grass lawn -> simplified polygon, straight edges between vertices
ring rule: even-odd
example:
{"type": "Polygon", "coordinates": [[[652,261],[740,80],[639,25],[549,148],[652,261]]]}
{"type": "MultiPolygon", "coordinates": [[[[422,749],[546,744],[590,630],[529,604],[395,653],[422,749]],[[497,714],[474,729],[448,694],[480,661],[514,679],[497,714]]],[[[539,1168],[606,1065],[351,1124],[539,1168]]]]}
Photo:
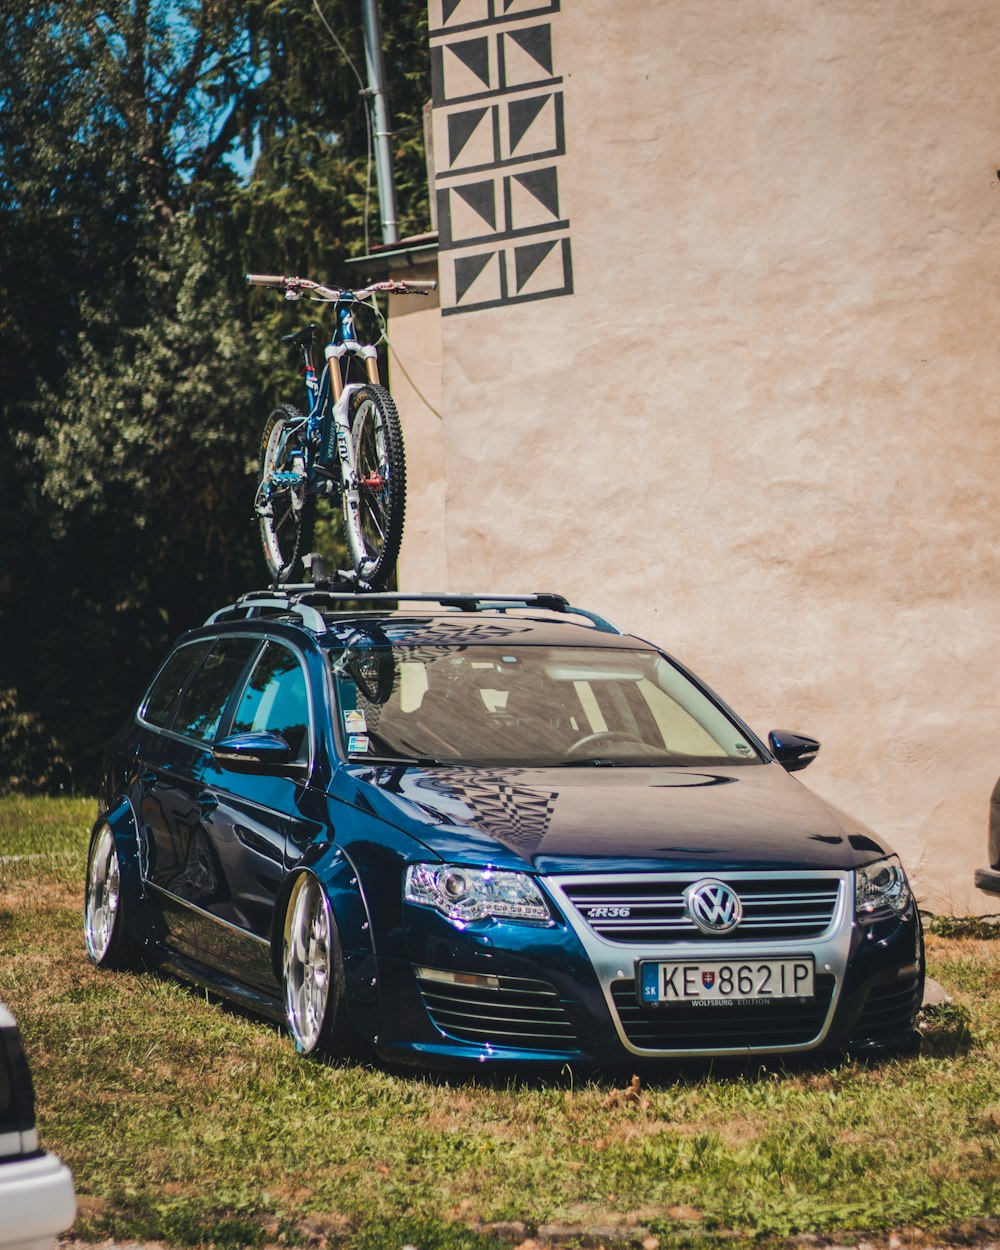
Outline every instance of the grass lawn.
{"type": "Polygon", "coordinates": [[[357,1250],[396,1250],[407,1242],[423,1250],[491,1250],[534,1240],[590,1243],[733,1248],[794,1235],[920,1229],[941,1239],[948,1228],[996,1241],[1000,1172],[1000,942],[930,935],[929,970],[955,998],[928,1021],[921,1056],[871,1065],[847,1062],[708,1071],[644,1070],[637,1092],[628,1072],[483,1079],[401,1074],[364,1064],[323,1065],[298,1059],[287,1037],[267,1023],[247,1019],[170,979],[97,972],[85,957],[81,928],[82,882],[92,800],[0,799],[0,996],[18,1016],[34,1070],[41,1141],[72,1167],[81,1206],[74,1234],[83,1239],[158,1239],[177,1245],[335,1245],[357,1250]]]}

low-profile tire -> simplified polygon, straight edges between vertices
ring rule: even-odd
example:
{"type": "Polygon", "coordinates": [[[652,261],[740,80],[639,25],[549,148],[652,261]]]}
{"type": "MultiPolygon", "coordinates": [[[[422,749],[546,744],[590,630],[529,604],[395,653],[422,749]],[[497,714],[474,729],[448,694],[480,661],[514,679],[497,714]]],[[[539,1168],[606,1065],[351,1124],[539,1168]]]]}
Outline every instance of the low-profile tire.
{"type": "Polygon", "coordinates": [[[289,897],[284,926],[282,970],[286,1023],[297,1050],[305,1056],[343,1055],[355,1051],[354,1039],[346,1019],[345,974],[339,934],[326,893],[317,878],[304,872],[296,881],[289,897]]]}
{"type": "MultiPolygon", "coordinates": [[[[262,549],[271,578],[276,583],[290,582],[303,575],[302,556],[308,552],[312,542],[315,514],[315,497],[308,494],[305,480],[295,486],[284,484],[274,486],[266,499],[262,490],[274,471],[292,471],[291,457],[298,447],[285,441],[289,426],[304,428],[305,417],[292,405],[284,404],[270,414],[262,435],[256,504],[262,549]],[[269,510],[265,513],[259,511],[262,506],[269,510]]],[[[304,471],[304,456],[301,462],[304,471]]]]}
{"type": "Polygon", "coordinates": [[[92,838],[88,859],[84,906],[84,935],[88,956],[96,966],[112,969],[130,969],[141,965],[141,950],[126,928],[125,915],[126,891],[113,832],[108,824],[101,824],[92,838]]]}
{"type": "Polygon", "coordinates": [[[366,384],[354,391],[350,397],[348,414],[359,486],[358,512],[354,516],[346,492],[343,500],[345,529],[350,555],[360,580],[373,589],[385,588],[391,581],[399,554],[403,533],[406,489],[404,448],[401,425],[392,397],[386,389],[378,385],[366,384]]]}

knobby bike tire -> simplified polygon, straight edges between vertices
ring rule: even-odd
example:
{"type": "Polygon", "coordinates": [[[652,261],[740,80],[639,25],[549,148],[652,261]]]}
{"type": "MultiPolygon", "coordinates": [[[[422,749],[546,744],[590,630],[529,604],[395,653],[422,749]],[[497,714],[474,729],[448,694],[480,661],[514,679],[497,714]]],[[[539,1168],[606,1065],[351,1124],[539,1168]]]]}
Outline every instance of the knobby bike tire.
{"type": "MultiPolygon", "coordinates": [[[[301,579],[302,573],[302,557],[310,550],[315,520],[315,498],[307,493],[304,484],[300,490],[282,489],[272,492],[270,516],[258,515],[259,528],[263,554],[273,581],[283,583],[301,579]]],[[[304,422],[303,414],[291,404],[283,404],[271,413],[262,433],[258,482],[258,500],[261,487],[269,473],[284,466],[274,460],[279,451],[282,433],[288,424],[304,422]]]]}
{"type": "Polygon", "coordinates": [[[372,589],[383,589],[391,580],[399,554],[403,533],[406,495],[405,458],[401,425],[392,397],[385,388],[374,384],[365,384],[351,394],[348,415],[359,482],[358,514],[354,514],[345,493],[343,504],[345,530],[350,556],[360,581],[372,589]]]}

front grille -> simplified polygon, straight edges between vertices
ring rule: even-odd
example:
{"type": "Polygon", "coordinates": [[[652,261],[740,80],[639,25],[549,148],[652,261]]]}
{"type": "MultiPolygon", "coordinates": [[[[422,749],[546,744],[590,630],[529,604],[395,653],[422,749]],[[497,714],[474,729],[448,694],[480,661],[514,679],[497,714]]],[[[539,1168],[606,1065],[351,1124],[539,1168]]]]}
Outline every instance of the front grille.
{"type": "Polygon", "coordinates": [[[873,986],[864,1007],[851,1031],[851,1040],[855,1042],[874,1041],[912,1030],[917,1012],[921,1004],[920,983],[919,975],[915,974],[894,983],[873,986]]]}
{"type": "MultiPolygon", "coordinates": [[[[649,945],[672,941],[718,942],[719,936],[703,932],[686,913],[682,891],[697,878],[646,876],[624,880],[564,883],[562,889],[587,924],[604,939],[623,944],[649,945]]],[[[838,877],[779,876],[723,879],[737,892],[743,907],[743,919],[737,928],[725,934],[726,941],[804,940],[818,937],[830,927],[835,914],[840,884],[838,877]]]]}
{"type": "Polygon", "coordinates": [[[463,1041],[532,1050],[574,1050],[578,1048],[576,1032],[554,987],[540,980],[502,976],[496,977],[497,989],[476,985],[460,985],[418,976],[418,982],[425,1005],[435,1026],[450,1036],[463,1041]]]}
{"type": "Polygon", "coordinates": [[[734,1003],[723,1006],[697,1006],[691,1003],[660,1005],[644,1004],[637,1000],[635,980],[614,981],[611,986],[614,1003],[625,1034],[631,1044],[639,1049],[693,1052],[722,1049],[753,1049],[807,1044],[819,1036],[828,1015],[835,983],[834,976],[819,974],[815,978],[815,997],[809,1000],[780,999],[765,1003],[734,1003]]]}

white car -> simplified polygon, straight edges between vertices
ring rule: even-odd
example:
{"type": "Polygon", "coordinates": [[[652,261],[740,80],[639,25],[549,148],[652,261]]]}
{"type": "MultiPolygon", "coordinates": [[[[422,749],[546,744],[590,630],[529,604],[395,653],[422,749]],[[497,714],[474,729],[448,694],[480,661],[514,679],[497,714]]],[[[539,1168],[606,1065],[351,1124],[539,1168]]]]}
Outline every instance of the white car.
{"type": "Polygon", "coordinates": [[[0,1250],[51,1250],[56,1235],[68,1229],[75,1218],[76,1204],[71,1172],[57,1157],[40,1150],[35,1123],[33,1086],[28,1062],[14,1017],[0,1003],[0,1250]]]}

